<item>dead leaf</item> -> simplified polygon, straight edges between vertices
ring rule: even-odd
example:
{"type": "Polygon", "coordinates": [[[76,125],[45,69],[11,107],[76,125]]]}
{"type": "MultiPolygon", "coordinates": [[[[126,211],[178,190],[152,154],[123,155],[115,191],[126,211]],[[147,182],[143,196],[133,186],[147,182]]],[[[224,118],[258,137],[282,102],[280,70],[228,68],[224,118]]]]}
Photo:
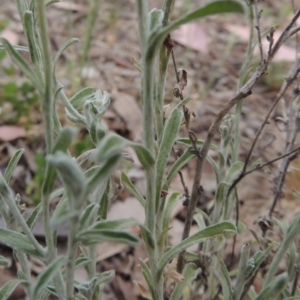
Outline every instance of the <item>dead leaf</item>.
{"type": "Polygon", "coordinates": [[[172,39],[178,43],[189,48],[193,50],[198,51],[205,53],[208,53],[209,48],[208,45],[210,43],[210,39],[207,35],[205,31],[199,23],[197,23],[193,22],[179,27],[179,29],[175,30],[172,34],[172,39]]]}
{"type": "Polygon", "coordinates": [[[149,293],[148,288],[145,287],[142,283],[138,282],[135,281],[135,283],[139,286],[141,293],[142,296],[147,299],[152,300],[152,298],[150,292],[149,293]]]}
{"type": "Polygon", "coordinates": [[[181,283],[184,281],[184,277],[179,273],[177,271],[177,258],[175,258],[170,263],[165,266],[163,274],[165,281],[165,291],[166,295],[170,296],[171,295],[174,288],[174,284],[177,283],[181,283]]]}
{"type": "Polygon", "coordinates": [[[26,136],[26,132],[24,128],[22,127],[6,125],[2,126],[0,126],[0,140],[7,142],[15,140],[19,138],[22,138],[26,136]]]}

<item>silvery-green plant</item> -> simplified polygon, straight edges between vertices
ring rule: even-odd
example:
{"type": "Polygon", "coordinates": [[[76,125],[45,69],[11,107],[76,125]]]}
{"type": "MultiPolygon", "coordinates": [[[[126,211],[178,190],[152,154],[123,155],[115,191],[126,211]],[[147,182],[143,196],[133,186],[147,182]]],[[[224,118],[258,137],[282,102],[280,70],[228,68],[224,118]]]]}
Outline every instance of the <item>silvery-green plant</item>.
{"type": "MultiPolygon", "coordinates": [[[[208,284],[208,298],[213,299],[220,283],[225,299],[241,299],[246,285],[269,255],[274,245],[264,247],[250,258],[250,248],[248,244],[242,247],[238,272],[232,275],[225,264],[222,255],[226,242],[225,232],[242,231],[243,224],[231,220],[236,197],[228,194],[229,187],[245,165],[238,160],[239,133],[238,128],[241,105],[241,100],[234,116],[225,114],[211,126],[220,130],[221,140],[218,146],[205,141],[177,138],[183,119],[182,109],[190,100],[186,97],[174,107],[165,121],[163,116],[164,94],[167,67],[171,52],[163,44],[169,33],[181,25],[209,15],[226,12],[251,14],[244,1],[234,0],[227,1],[217,0],[211,1],[169,23],[175,0],[165,0],[162,9],[154,9],[148,13],[148,1],[136,0],[137,7],[141,54],[141,62],[135,60],[134,64],[141,71],[142,79],[140,103],[143,115],[144,144],[135,143],[116,135],[107,135],[107,128],[100,122],[110,103],[109,93],[86,87],[68,99],[56,73],[56,65],[63,51],[79,40],[73,38],[63,44],[52,61],[46,18],[46,8],[54,2],[17,0],[17,4],[29,47],[13,46],[5,39],[1,39],[3,49],[9,53],[12,59],[39,92],[45,127],[46,153],[47,166],[43,184],[41,202],[26,221],[22,215],[19,195],[15,195],[9,187],[10,178],[24,151],[18,150],[9,163],[4,174],[0,174],[0,212],[6,223],[6,228],[0,229],[0,240],[12,248],[20,265],[17,279],[10,282],[0,289],[0,299],[7,299],[18,284],[23,284],[29,297],[33,299],[46,299],[50,293],[61,299],[103,299],[102,291],[103,285],[114,277],[114,271],[96,273],[96,244],[105,241],[120,242],[136,245],[140,239],[123,229],[138,223],[133,219],[107,220],[108,205],[114,191],[110,191],[113,175],[124,155],[123,148],[132,147],[145,171],[147,182],[146,198],[142,196],[124,171],[119,176],[123,183],[141,203],[145,210],[146,216],[145,224],[140,224],[142,238],[147,250],[147,261],[141,261],[142,271],[148,285],[149,297],[154,300],[163,300],[165,295],[165,279],[168,275],[167,265],[180,254],[188,261],[180,271],[183,277],[177,282],[168,298],[174,300],[181,299],[184,290],[204,271],[205,263],[209,271],[208,284]],[[173,247],[168,247],[167,240],[171,213],[180,196],[179,192],[167,193],[174,176],[183,166],[198,155],[190,149],[195,145],[204,149],[204,158],[211,164],[215,172],[217,188],[213,210],[210,216],[198,208],[193,216],[200,230],[173,247]],[[55,106],[58,100],[62,101],[68,119],[87,128],[95,147],[75,159],[70,156],[69,149],[77,132],[75,128],[61,126],[55,106]],[[69,223],[67,256],[58,257],[56,246],[57,227],[63,222],[69,223]],[[48,265],[32,284],[27,255],[34,255],[48,265]],[[31,231],[40,215],[43,215],[46,243],[46,247],[40,246],[31,231]],[[175,162],[165,175],[165,170],[175,142],[186,146],[186,150],[175,162]],[[87,282],[74,281],[74,269],[84,265],[89,278],[87,282]],[[204,254],[184,252],[189,246],[201,243],[204,254]],[[59,196],[60,200],[52,216],[49,209],[51,201],[59,196]],[[218,163],[207,154],[207,146],[218,154],[218,163]],[[29,51],[31,63],[23,58],[21,51],[29,51]],[[62,188],[55,189],[55,183],[59,177],[62,188]],[[78,258],[78,250],[80,245],[86,246],[78,258]],[[229,167],[227,163],[230,154],[232,158],[229,167]],[[74,287],[79,292],[74,296],[74,287]],[[236,276],[235,284],[230,280],[236,276]]],[[[285,236],[270,267],[262,291],[257,295],[251,288],[246,296],[250,299],[268,299],[281,295],[287,298],[300,293],[290,285],[296,275],[293,265],[298,259],[294,243],[299,221],[297,217],[290,225],[278,222],[285,236]],[[290,254],[291,259],[287,273],[275,278],[279,262],[286,252],[290,254]]],[[[242,72],[239,88],[243,87],[253,48],[251,42],[242,72]]],[[[0,263],[5,266],[6,260],[0,256],[0,263]]]]}

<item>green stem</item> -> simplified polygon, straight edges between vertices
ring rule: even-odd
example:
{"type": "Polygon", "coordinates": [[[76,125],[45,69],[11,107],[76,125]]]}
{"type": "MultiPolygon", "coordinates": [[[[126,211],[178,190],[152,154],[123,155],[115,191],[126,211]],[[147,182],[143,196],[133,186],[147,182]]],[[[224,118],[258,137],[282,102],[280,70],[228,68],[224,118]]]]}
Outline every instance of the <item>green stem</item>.
{"type": "MultiPolygon", "coordinates": [[[[43,95],[41,95],[42,101],[42,106],[45,130],[46,138],[46,145],[47,153],[50,154],[53,148],[54,138],[53,109],[53,101],[54,103],[53,94],[52,70],[51,53],[47,23],[45,1],[37,1],[38,21],[40,25],[40,33],[42,48],[42,54],[44,74],[45,90],[43,95]]],[[[42,200],[44,223],[46,241],[48,249],[48,253],[47,262],[49,263],[55,260],[56,256],[56,251],[52,235],[52,231],[50,227],[49,195],[50,195],[49,191],[47,188],[48,183],[47,180],[50,175],[51,171],[47,162],[46,171],[46,175],[43,184],[43,191],[42,200]]],[[[63,278],[60,271],[53,281],[60,300],[65,298],[65,289],[63,283],[63,278]]]]}
{"type": "Polygon", "coordinates": [[[78,231],[79,218],[80,217],[76,216],[71,219],[69,228],[68,243],[68,251],[66,269],[66,299],[69,300],[73,299],[74,285],[74,276],[75,266],[76,252],[78,244],[76,241],[76,235],[78,231]]]}
{"type": "MultiPolygon", "coordinates": [[[[143,119],[144,141],[145,146],[153,156],[155,155],[154,146],[155,145],[154,138],[154,124],[153,120],[154,114],[153,104],[154,98],[154,74],[155,60],[154,53],[149,53],[148,44],[149,29],[148,28],[148,1],[140,0],[136,0],[139,20],[139,32],[142,57],[142,67],[143,71],[141,96],[143,119]]],[[[156,224],[157,222],[155,196],[156,192],[155,179],[155,170],[147,170],[146,173],[147,188],[146,197],[146,205],[145,209],[146,215],[146,226],[151,233],[155,242],[156,240],[156,224]]],[[[148,245],[146,245],[150,267],[152,275],[153,283],[155,287],[155,298],[152,300],[163,300],[163,279],[157,277],[157,266],[158,262],[157,255],[157,246],[153,249],[148,245]]]]}
{"type": "MultiPolygon", "coordinates": [[[[156,84],[155,107],[155,111],[156,129],[158,145],[160,144],[161,139],[163,131],[163,115],[164,95],[164,91],[166,78],[166,74],[169,58],[171,52],[166,49],[163,44],[160,49],[159,56],[158,79],[156,84]]],[[[162,22],[163,26],[167,26],[169,21],[170,16],[174,6],[175,0],[165,0],[163,4],[164,17],[162,22]]]]}
{"type": "Polygon", "coordinates": [[[46,15],[45,9],[46,10],[44,1],[37,1],[38,20],[40,25],[41,36],[42,48],[42,55],[44,70],[44,78],[45,86],[44,95],[41,95],[43,100],[42,105],[46,138],[46,145],[47,153],[51,153],[53,146],[53,140],[54,142],[53,133],[53,94],[52,87],[53,89],[52,74],[52,70],[51,53],[49,39],[48,29],[46,15]]]}

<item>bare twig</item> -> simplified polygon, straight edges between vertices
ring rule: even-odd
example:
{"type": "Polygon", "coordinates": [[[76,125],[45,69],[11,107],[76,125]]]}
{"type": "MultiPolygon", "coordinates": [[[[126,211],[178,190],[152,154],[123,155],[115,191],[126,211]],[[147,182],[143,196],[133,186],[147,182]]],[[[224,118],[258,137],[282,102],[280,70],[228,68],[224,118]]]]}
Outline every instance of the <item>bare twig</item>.
{"type": "Polygon", "coordinates": [[[227,194],[226,198],[227,197],[229,196],[231,192],[242,179],[246,176],[252,173],[252,172],[260,170],[267,166],[272,164],[277,161],[286,157],[293,157],[291,156],[300,152],[300,146],[295,149],[287,153],[273,159],[261,165],[259,165],[253,169],[243,172],[242,171],[239,175],[233,182],[229,188],[227,194]]]}
{"type": "MultiPolygon", "coordinates": [[[[241,87],[234,97],[227,103],[217,115],[214,120],[210,127],[205,140],[202,148],[199,154],[200,156],[197,161],[194,180],[192,190],[191,198],[188,205],[187,214],[182,239],[186,239],[189,235],[190,230],[196,205],[199,197],[200,185],[204,163],[209,150],[210,145],[212,142],[215,135],[219,129],[222,120],[225,116],[231,109],[235,105],[241,100],[245,98],[251,94],[251,90],[256,83],[265,73],[268,67],[268,65],[280,47],[286,39],[285,37],[290,35],[287,34],[293,25],[296,21],[300,14],[300,8],[296,13],[292,20],[288,25],[279,39],[274,45],[267,60],[261,65],[257,69],[245,85],[241,87]]],[[[180,255],[177,266],[177,270],[181,272],[183,265],[183,255],[180,255]]],[[[290,86],[289,85],[290,80],[286,80],[286,85],[290,86]]],[[[261,129],[262,130],[265,125],[264,123],[261,129]]],[[[252,152],[254,147],[253,145],[250,156],[252,152]]],[[[284,91],[288,88],[286,87],[283,91],[284,91]]]]}
{"type": "MultiPolygon", "coordinates": [[[[278,201],[282,196],[282,187],[284,182],[288,167],[293,158],[293,157],[288,156],[283,160],[278,178],[276,181],[273,202],[269,212],[269,216],[271,217],[278,201]]],[[[299,109],[295,113],[292,108],[293,104],[291,104],[291,114],[293,114],[293,116],[289,119],[294,121],[293,122],[292,126],[294,126],[291,131],[292,131],[291,138],[288,134],[287,136],[286,143],[286,147],[285,151],[290,153],[290,150],[293,146],[300,129],[299,118],[298,119],[299,109]]],[[[300,62],[299,64],[299,72],[300,70],[300,62]]],[[[298,95],[295,95],[297,97],[300,94],[298,93],[297,92],[298,95]]]]}
{"type": "MultiPolygon", "coordinates": [[[[292,19],[283,32],[277,41],[272,48],[272,53],[270,59],[272,59],[275,55],[279,49],[282,45],[282,44],[286,42],[288,38],[292,35],[290,31],[290,30],[294,30],[295,26],[293,29],[292,27],[300,16],[300,7],[295,13],[294,17],[292,19]]],[[[298,29],[297,31],[293,33],[293,34],[300,30],[298,29]]]]}
{"type": "Polygon", "coordinates": [[[256,24],[255,29],[256,27],[258,38],[258,42],[260,54],[260,63],[263,64],[264,62],[264,58],[262,42],[261,37],[260,23],[260,19],[262,11],[258,11],[258,0],[256,0],[254,6],[255,10],[256,24]]]}
{"type": "MultiPolygon", "coordinates": [[[[243,169],[240,175],[237,177],[228,190],[227,194],[227,198],[230,195],[233,189],[237,184],[245,175],[246,173],[249,174],[246,170],[247,167],[249,163],[251,155],[263,129],[268,122],[270,116],[280,100],[297,76],[300,70],[300,59],[296,61],[296,62],[293,66],[289,76],[286,79],[286,80],[282,86],[280,91],[271,108],[270,109],[257,133],[249,151],[246,158],[243,169]]],[[[284,156],[286,155],[279,157],[278,159],[286,157],[284,156]]],[[[266,164],[270,164],[270,161],[269,163],[266,164]]],[[[257,170],[261,168],[256,169],[257,170]]]]}
{"type": "MultiPolygon", "coordinates": [[[[183,110],[185,121],[185,125],[187,132],[188,130],[189,137],[192,143],[194,153],[195,153],[199,160],[201,156],[200,156],[198,147],[197,146],[197,138],[195,134],[189,128],[190,111],[189,110],[186,106],[183,106],[183,110]]],[[[187,219],[191,218],[192,220],[193,216],[189,214],[190,199],[189,192],[184,182],[183,177],[181,172],[179,172],[179,174],[183,187],[184,187],[186,199],[185,204],[188,208],[188,211],[186,219],[185,224],[188,222],[187,219]]],[[[180,80],[176,62],[174,52],[172,48],[171,55],[172,53],[172,58],[177,84],[178,84],[180,80]]],[[[177,266],[177,270],[181,273],[183,269],[184,265],[184,252],[182,252],[179,256],[177,266]]],[[[185,231],[184,233],[183,231],[182,240],[186,238],[188,235],[190,230],[190,224],[189,227],[187,236],[186,235],[185,231]]],[[[183,99],[182,90],[179,89],[179,97],[182,102],[183,99]]],[[[202,193],[202,191],[201,187],[199,187],[198,192],[197,202],[199,198],[199,197],[202,193]]],[[[195,207],[194,206],[193,213],[195,209],[195,207]]]]}
{"type": "Polygon", "coordinates": [[[298,26],[294,26],[294,27],[290,29],[289,36],[290,37],[295,34],[299,32],[300,30],[300,25],[296,25],[298,26]]]}
{"type": "Polygon", "coordinates": [[[300,266],[298,263],[295,267],[295,273],[296,271],[295,277],[293,283],[291,294],[291,296],[294,296],[297,288],[297,285],[299,277],[300,270],[300,266]]]}

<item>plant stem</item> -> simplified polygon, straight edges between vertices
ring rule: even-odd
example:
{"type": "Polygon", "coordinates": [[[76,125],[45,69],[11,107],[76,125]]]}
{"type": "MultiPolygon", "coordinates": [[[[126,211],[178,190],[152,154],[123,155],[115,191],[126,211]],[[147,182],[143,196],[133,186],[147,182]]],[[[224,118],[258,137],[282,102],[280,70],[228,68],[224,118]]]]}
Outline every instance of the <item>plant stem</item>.
{"type": "MultiPolygon", "coordinates": [[[[165,45],[162,45],[160,49],[159,55],[158,74],[158,79],[156,84],[155,107],[156,130],[158,145],[160,144],[161,139],[163,131],[163,116],[164,94],[164,90],[165,86],[166,76],[167,67],[170,55],[170,51],[166,49],[165,45]]],[[[170,16],[174,6],[175,0],[165,0],[163,4],[164,17],[162,22],[163,26],[167,26],[169,21],[170,16]]]]}
{"type": "MultiPolygon", "coordinates": [[[[148,27],[148,1],[142,0],[136,0],[139,20],[139,31],[142,59],[142,67],[143,71],[142,78],[142,85],[141,96],[143,119],[144,143],[145,146],[153,156],[155,156],[154,149],[154,124],[153,120],[154,112],[153,106],[154,94],[154,75],[155,59],[154,54],[149,50],[148,45],[149,28],[148,27]]],[[[155,181],[155,170],[147,170],[146,173],[147,188],[146,197],[146,208],[145,206],[146,219],[145,223],[154,240],[157,241],[156,232],[157,217],[156,214],[156,201],[155,197],[156,193],[155,181]]],[[[155,298],[152,300],[163,300],[163,277],[158,278],[157,273],[158,262],[157,253],[157,246],[153,249],[147,245],[146,245],[149,262],[152,275],[153,285],[155,288],[155,298]]]]}
{"type": "Polygon", "coordinates": [[[78,231],[79,218],[80,217],[76,216],[70,220],[68,239],[68,251],[66,269],[66,299],[69,300],[73,299],[74,285],[74,274],[75,266],[76,252],[78,243],[76,241],[76,235],[78,231]]]}
{"type": "MultiPolygon", "coordinates": [[[[54,141],[53,106],[53,91],[52,72],[51,53],[47,23],[45,1],[37,1],[38,23],[39,21],[40,26],[42,50],[42,58],[43,60],[45,89],[43,95],[41,95],[42,99],[42,106],[45,130],[46,138],[46,147],[48,155],[52,150],[54,141]]],[[[55,260],[56,256],[56,251],[52,235],[52,231],[50,227],[49,194],[49,190],[46,188],[48,184],[47,179],[51,172],[49,165],[47,162],[46,171],[46,175],[44,179],[42,200],[44,223],[46,241],[48,249],[48,253],[47,262],[49,263],[55,260]]],[[[58,272],[58,276],[54,278],[54,284],[58,295],[60,299],[65,299],[65,291],[63,283],[63,278],[61,272],[58,272]]]]}
{"type": "Polygon", "coordinates": [[[44,83],[45,81],[44,94],[40,96],[42,96],[42,105],[46,138],[46,145],[47,153],[51,153],[53,146],[53,111],[53,94],[52,87],[53,89],[52,75],[52,71],[51,52],[50,47],[48,30],[47,21],[45,10],[45,5],[44,1],[37,1],[38,20],[40,25],[41,36],[42,48],[42,55],[44,70],[44,83]]]}

